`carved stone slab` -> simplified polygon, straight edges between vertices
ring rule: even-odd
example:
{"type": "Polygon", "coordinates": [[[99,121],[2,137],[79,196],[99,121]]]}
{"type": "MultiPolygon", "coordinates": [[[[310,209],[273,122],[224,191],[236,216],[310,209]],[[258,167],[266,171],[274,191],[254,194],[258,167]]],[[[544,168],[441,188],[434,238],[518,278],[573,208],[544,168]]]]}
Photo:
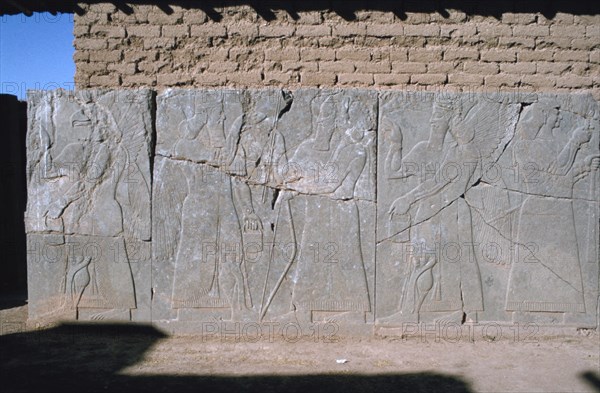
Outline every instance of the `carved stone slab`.
{"type": "Polygon", "coordinates": [[[31,318],[117,319],[150,321],[173,331],[206,334],[313,336],[360,333],[369,334],[419,329],[422,324],[442,326],[504,326],[593,328],[598,326],[600,110],[592,96],[512,93],[470,94],[360,90],[197,90],[173,89],[154,97],[149,91],[32,92],[29,97],[27,234],[31,318]]]}
{"type": "Polygon", "coordinates": [[[150,172],[153,94],[149,91],[82,91],[74,93],[59,90],[52,92],[30,91],[28,97],[27,170],[28,200],[25,220],[28,240],[29,319],[53,318],[112,320],[148,319],[143,313],[149,311],[150,276],[149,245],[151,238],[150,204],[151,188],[150,172]],[[148,310],[141,309],[144,302],[148,310]]]}
{"type": "Polygon", "coordinates": [[[504,322],[593,327],[597,325],[598,287],[598,183],[599,137],[598,106],[591,96],[483,94],[411,94],[390,92],[381,95],[378,170],[377,325],[391,327],[420,322],[431,323],[504,322]]]}
{"type": "Polygon", "coordinates": [[[278,90],[230,91],[171,90],[158,97],[156,162],[155,171],[153,238],[155,288],[154,315],[160,319],[197,322],[218,320],[272,322],[308,324],[340,318],[362,324],[374,320],[375,237],[376,93],[364,91],[322,91],[314,89],[291,92],[278,90]]]}

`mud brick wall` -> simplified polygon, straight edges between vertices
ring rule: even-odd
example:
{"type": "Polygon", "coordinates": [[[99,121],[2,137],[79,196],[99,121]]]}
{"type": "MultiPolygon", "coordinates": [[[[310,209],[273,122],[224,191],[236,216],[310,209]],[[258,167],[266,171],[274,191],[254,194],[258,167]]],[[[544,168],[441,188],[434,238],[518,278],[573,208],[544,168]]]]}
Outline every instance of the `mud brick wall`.
{"type": "Polygon", "coordinates": [[[78,88],[152,87],[159,90],[169,87],[242,87],[285,86],[354,87],[444,89],[475,91],[488,89],[538,91],[590,90],[596,98],[600,98],[600,16],[558,12],[547,18],[541,13],[506,12],[493,16],[448,9],[446,15],[436,12],[407,12],[402,19],[393,12],[357,10],[355,20],[348,21],[333,11],[322,10],[291,13],[274,9],[272,20],[267,21],[249,6],[231,6],[217,9],[222,18],[217,22],[201,10],[170,6],[175,12],[168,14],[153,5],[132,5],[133,12],[129,15],[108,4],[81,5],[86,12],[75,17],[76,83],[78,88]]]}

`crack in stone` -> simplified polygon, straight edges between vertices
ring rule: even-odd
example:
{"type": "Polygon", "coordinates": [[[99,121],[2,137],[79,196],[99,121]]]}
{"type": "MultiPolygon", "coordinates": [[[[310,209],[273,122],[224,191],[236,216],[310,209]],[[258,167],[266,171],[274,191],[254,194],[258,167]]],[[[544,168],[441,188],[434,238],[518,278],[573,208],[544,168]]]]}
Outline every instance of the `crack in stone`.
{"type": "MultiPolygon", "coordinates": [[[[480,210],[474,207],[465,199],[465,201],[472,211],[475,211],[484,223],[494,230],[500,236],[504,239],[508,241],[513,245],[522,246],[533,254],[533,253],[526,244],[520,243],[508,238],[498,229],[493,225],[486,220],[481,213],[480,210]]],[[[583,293],[579,289],[575,288],[572,284],[565,280],[539,259],[537,257],[536,260],[558,278],[565,283],[574,290],[579,293],[583,293]]],[[[513,263],[518,263],[517,261],[513,263]]]]}
{"type": "Polygon", "coordinates": [[[592,199],[576,197],[567,197],[547,195],[545,194],[533,193],[517,189],[510,188],[509,186],[503,187],[499,187],[495,184],[486,182],[482,180],[479,182],[482,184],[486,184],[497,189],[503,190],[517,194],[528,196],[534,196],[556,200],[577,201],[582,201],[590,203],[600,204],[600,201],[592,199]]]}
{"type": "MultiPolygon", "coordinates": [[[[256,186],[261,186],[278,192],[285,191],[300,195],[315,196],[327,196],[327,194],[315,194],[303,192],[282,186],[276,186],[269,184],[254,182],[250,180],[245,176],[227,172],[223,167],[205,162],[196,161],[181,157],[167,156],[158,152],[156,155],[165,159],[177,162],[184,162],[196,165],[206,166],[215,169],[220,170],[222,174],[230,176],[231,178],[235,178],[249,185],[256,186]]],[[[332,198],[333,200],[340,201],[348,201],[352,200],[373,203],[377,202],[374,200],[356,197],[351,198],[332,198]]]]}
{"type": "MultiPolygon", "coordinates": [[[[146,149],[140,154],[148,154],[139,170],[149,190],[149,214],[150,236],[142,239],[131,236],[132,231],[129,226],[107,232],[108,246],[115,239],[122,239],[125,243],[125,251],[128,264],[133,261],[140,247],[150,246],[150,262],[163,260],[175,269],[155,279],[151,275],[161,271],[162,267],[151,263],[150,282],[150,300],[174,317],[158,318],[165,323],[188,320],[184,308],[193,308],[192,303],[176,307],[169,303],[177,298],[169,286],[181,288],[188,284],[177,285],[176,277],[187,277],[185,264],[195,264],[199,253],[199,232],[205,231],[211,238],[217,232],[215,243],[229,241],[250,244],[249,239],[269,245],[268,241],[291,241],[295,246],[292,261],[300,266],[301,257],[295,255],[296,251],[305,253],[303,263],[308,260],[310,241],[319,242],[334,240],[353,255],[340,256],[339,262],[349,262],[347,267],[349,272],[362,262],[361,278],[365,280],[364,286],[353,288],[358,276],[344,276],[346,281],[336,281],[339,277],[329,276],[317,267],[313,272],[299,267],[293,274],[286,269],[282,276],[286,283],[282,290],[288,292],[285,296],[302,296],[299,284],[311,286],[307,296],[339,294],[346,289],[350,289],[343,300],[309,299],[308,306],[292,305],[293,311],[311,307],[322,312],[333,312],[341,308],[358,308],[364,312],[363,304],[348,300],[357,293],[364,294],[372,315],[365,314],[367,323],[373,322],[386,307],[390,309],[388,294],[396,274],[406,283],[409,279],[411,265],[403,266],[396,260],[386,260],[387,253],[393,253],[399,245],[391,245],[392,240],[417,241],[415,228],[426,228],[425,238],[429,236],[428,229],[434,231],[436,241],[450,241],[456,236],[461,240],[498,242],[501,247],[511,247],[508,257],[496,259],[498,270],[478,272],[478,280],[491,279],[493,283],[501,282],[502,286],[491,289],[489,293],[494,309],[490,308],[492,315],[505,315],[501,302],[502,291],[512,292],[512,279],[516,279],[519,291],[535,291],[536,300],[548,300],[551,296],[530,285],[542,283],[545,277],[565,283],[559,285],[567,295],[584,293],[585,308],[591,316],[595,288],[589,288],[594,279],[589,274],[595,270],[583,265],[583,256],[579,257],[579,266],[563,266],[550,255],[546,256],[540,251],[547,252],[546,247],[539,248],[534,241],[545,247],[556,236],[544,233],[546,225],[559,225],[558,219],[542,222],[543,215],[534,206],[527,222],[533,232],[540,231],[542,236],[528,237],[518,219],[523,205],[515,203],[530,196],[559,201],[585,201],[578,206],[582,208],[574,218],[575,229],[580,238],[568,242],[583,246],[586,241],[589,252],[597,251],[597,245],[592,244],[596,239],[591,232],[597,232],[597,216],[593,211],[600,203],[594,196],[594,192],[583,190],[587,185],[594,189],[594,181],[589,179],[577,184],[578,178],[564,178],[553,183],[549,180],[533,187],[517,182],[517,175],[511,186],[509,172],[492,183],[485,169],[487,165],[496,166],[500,163],[506,164],[504,170],[510,169],[511,148],[520,143],[521,135],[515,130],[518,123],[528,128],[528,111],[523,111],[530,103],[515,103],[506,111],[504,107],[500,112],[487,109],[481,112],[474,111],[478,121],[476,129],[493,132],[480,144],[467,140],[469,128],[463,136],[457,126],[450,135],[446,129],[445,138],[453,138],[451,151],[449,143],[443,144],[446,154],[437,159],[435,154],[423,156],[421,161],[429,163],[464,165],[476,163],[458,183],[438,182],[427,182],[410,191],[410,195],[395,204],[399,209],[407,208],[414,221],[407,223],[390,217],[383,202],[398,196],[408,184],[395,188],[393,181],[385,178],[387,146],[386,132],[391,132],[382,121],[389,114],[392,121],[403,122],[399,114],[401,109],[387,107],[385,96],[382,92],[371,92],[366,95],[347,95],[343,89],[335,99],[328,102],[329,92],[304,94],[301,90],[294,93],[295,97],[276,103],[271,100],[260,101],[263,93],[254,94],[250,89],[240,95],[239,109],[237,99],[227,100],[223,98],[213,99],[213,93],[198,92],[182,90],[187,98],[193,98],[195,107],[187,106],[184,101],[170,102],[167,95],[150,97],[150,120],[143,120],[146,149]],[[351,172],[353,177],[339,179],[331,184],[319,184],[308,175],[288,176],[293,173],[277,169],[276,165],[287,163],[288,156],[297,157],[301,170],[307,169],[314,163],[337,163],[350,173],[357,156],[367,154],[365,163],[361,163],[360,168],[351,172]],[[190,132],[206,132],[192,144],[182,130],[175,127],[182,116],[190,123],[190,132]],[[532,283],[521,279],[514,273],[516,268],[524,268],[529,274],[538,269],[544,273],[542,277],[531,277],[532,283]],[[219,110],[215,105],[220,105],[223,117],[210,118],[210,126],[204,129],[207,123],[201,123],[202,116],[215,116],[219,110]],[[204,184],[198,179],[202,176],[210,172],[217,177],[204,184]],[[519,260],[540,262],[532,267],[515,265],[519,260]],[[524,259],[515,255],[514,247],[529,255],[524,259]],[[221,225],[225,218],[231,218],[231,229],[221,225]],[[297,199],[297,205],[288,204],[289,198],[306,195],[297,199]],[[572,276],[579,267],[582,285],[579,290],[580,278],[572,276]],[[194,250],[195,255],[179,253],[180,250],[194,250]],[[245,216],[241,213],[240,205],[247,211],[256,210],[245,216]],[[283,214],[281,230],[278,230],[279,213],[283,214]],[[553,267],[560,269],[568,267],[574,270],[554,272],[553,267]],[[157,127],[159,137],[166,139],[157,146],[157,127]],[[264,197],[260,202],[254,197],[262,192],[264,197]],[[377,163],[382,158],[381,172],[377,171],[377,163]],[[428,228],[439,224],[441,219],[444,228],[428,228]],[[587,232],[583,225],[586,218],[590,220],[587,224],[587,232]],[[220,131],[224,131],[225,142],[221,139],[220,131]],[[219,237],[220,229],[225,227],[223,236],[219,237]],[[350,248],[358,243],[358,252],[350,248]],[[362,256],[361,261],[352,259],[358,255],[362,256]],[[234,194],[242,188],[244,194],[234,194]],[[503,280],[508,272],[508,284],[503,280]],[[452,232],[440,235],[441,230],[452,232]],[[223,199],[227,205],[218,205],[223,199]],[[377,241],[379,235],[386,238],[377,241]],[[273,141],[277,142],[275,151],[273,141]],[[239,202],[249,200],[248,204],[239,202]],[[451,223],[457,219],[457,225],[451,223]],[[157,105],[160,109],[157,116],[157,105]],[[179,110],[186,112],[180,115],[179,110]],[[312,143],[303,146],[308,141],[312,143]],[[172,142],[172,148],[167,147],[172,142]],[[396,238],[404,235],[403,239],[396,238]]],[[[43,152],[60,148],[62,141],[50,150],[57,135],[61,138],[64,127],[62,120],[53,132],[51,143],[43,142],[45,135],[38,128],[54,122],[54,112],[59,99],[51,96],[39,104],[42,108],[36,108],[28,136],[28,158],[29,186],[33,190],[31,194],[31,221],[37,227],[26,234],[49,238],[53,237],[67,239],[71,236],[93,240],[95,234],[76,234],[91,227],[91,233],[105,225],[114,224],[110,220],[117,221],[109,208],[116,203],[121,209],[122,219],[125,224],[148,217],[147,211],[135,204],[140,194],[130,192],[136,188],[112,188],[106,184],[110,181],[116,184],[130,180],[136,184],[138,177],[127,179],[128,172],[114,172],[116,177],[109,179],[109,172],[102,172],[101,182],[86,184],[84,196],[78,196],[74,191],[65,191],[72,181],[76,183],[85,181],[85,175],[71,179],[62,170],[55,179],[46,179],[45,162],[43,152]],[[87,222],[89,217],[80,218],[73,214],[80,225],[60,227],[58,223],[42,224],[33,221],[49,216],[46,204],[51,202],[57,206],[89,216],[96,221],[87,222]],[[59,180],[55,187],[50,180],[59,180]]],[[[471,315],[469,290],[473,290],[470,279],[463,278],[462,274],[468,275],[466,264],[449,273],[448,280],[453,280],[450,299],[453,305],[459,300],[462,305],[462,324],[471,315]]],[[[402,107],[409,110],[407,118],[414,115],[414,120],[401,125],[414,128],[405,133],[406,148],[422,136],[421,132],[427,128],[426,120],[430,106],[418,104],[412,109],[412,104],[402,107]]],[[[248,287],[256,293],[254,283],[264,281],[254,279],[263,272],[255,265],[251,267],[254,277],[248,286],[243,270],[239,279],[235,277],[237,288],[248,287]]],[[[134,141],[122,132],[128,127],[121,127],[121,138],[117,144],[133,152],[134,141]]],[[[263,292],[263,304],[266,291],[280,272],[274,269],[271,277],[268,269],[263,292]]],[[[132,282],[134,292],[146,293],[147,278],[132,282]]],[[[198,282],[191,282],[199,277],[211,277],[211,272],[205,275],[194,272],[190,281],[191,294],[199,287],[198,282]]],[[[446,99],[438,100],[436,95],[427,93],[438,109],[450,105],[446,99]]],[[[199,307],[223,307],[225,303],[209,302],[215,299],[201,299],[202,303],[199,307]]],[[[120,112],[112,103],[101,110],[117,118],[120,112]]],[[[556,313],[564,312],[576,302],[558,302],[556,313]]],[[[215,311],[213,315],[203,314],[203,320],[223,321],[223,317],[215,311]]],[[[567,262],[573,263],[575,258],[574,251],[568,245],[565,249],[567,262]]],[[[482,261],[492,255],[478,248],[475,257],[482,261]]],[[[468,111],[456,113],[457,107],[450,107],[448,117],[467,115],[468,111]]],[[[117,282],[127,275],[116,272],[106,277],[117,282]]],[[[121,156],[113,155],[106,167],[111,169],[121,156]]],[[[231,304],[231,320],[237,322],[235,304],[231,304]]],[[[101,143],[107,139],[103,135],[101,139],[85,140],[91,144],[101,143]]],[[[272,93],[281,96],[284,90],[274,89],[272,93]]],[[[446,280],[446,276],[437,275],[433,280],[446,280]]],[[[243,289],[229,299],[244,295],[243,289]]],[[[565,109],[560,109],[564,115],[573,117],[565,109]]],[[[474,248],[474,242],[469,248],[469,259],[474,248]]],[[[212,280],[218,283],[220,277],[217,273],[212,280]]],[[[531,158],[544,158],[543,152],[531,158]]],[[[430,135],[434,135],[434,124],[431,124],[430,135]]],[[[568,127],[563,127],[564,131],[575,132],[568,127]]],[[[50,215],[54,216],[59,209],[55,208],[50,215]]],[[[333,270],[339,265],[324,267],[333,270]]],[[[390,141],[396,143],[394,138],[390,133],[390,141]]],[[[112,150],[115,144],[106,144],[112,150]]],[[[483,295],[487,296],[488,292],[485,287],[483,295]]],[[[79,172],[90,171],[84,167],[79,172]]],[[[63,275],[69,273],[68,265],[63,275]]],[[[60,117],[62,112],[56,112],[56,116],[60,117]]],[[[594,256],[586,258],[593,262],[594,256]]],[[[190,301],[199,300],[190,296],[190,301]]],[[[96,263],[101,267],[102,259],[96,263]]],[[[105,118],[98,118],[100,124],[105,118]]],[[[472,124],[459,122],[458,125],[472,124]]],[[[92,94],[91,100],[98,98],[92,94]]],[[[276,266],[280,270],[286,266],[276,266]]],[[[337,320],[337,315],[330,320],[337,320]]],[[[99,105],[106,101],[94,103],[99,105]]],[[[80,281],[86,277],[79,276],[80,281]]],[[[279,282],[275,288],[279,290],[279,282]]]]}

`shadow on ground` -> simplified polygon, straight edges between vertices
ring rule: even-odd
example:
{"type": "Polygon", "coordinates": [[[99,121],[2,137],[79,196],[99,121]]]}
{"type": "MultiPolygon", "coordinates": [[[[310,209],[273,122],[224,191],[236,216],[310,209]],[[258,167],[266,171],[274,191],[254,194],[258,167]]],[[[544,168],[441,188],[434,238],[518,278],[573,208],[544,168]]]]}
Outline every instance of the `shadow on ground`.
{"type": "Polygon", "coordinates": [[[3,392],[16,391],[75,391],[79,392],[102,391],[201,392],[206,391],[217,392],[257,391],[266,392],[285,391],[286,393],[324,391],[331,392],[470,392],[469,385],[455,377],[430,373],[369,375],[343,374],[279,376],[188,376],[166,375],[134,376],[122,375],[120,371],[141,361],[154,344],[166,336],[151,326],[140,325],[88,324],[65,324],[55,328],[35,332],[16,333],[0,336],[0,384],[3,392]]]}
{"type": "Polygon", "coordinates": [[[5,293],[0,295],[0,310],[7,310],[23,306],[27,304],[27,293],[24,291],[20,291],[18,292],[12,292],[7,294],[5,293]]]}
{"type": "Polygon", "coordinates": [[[581,378],[585,381],[598,392],[600,392],[600,372],[595,373],[590,371],[581,374],[581,378]]]}

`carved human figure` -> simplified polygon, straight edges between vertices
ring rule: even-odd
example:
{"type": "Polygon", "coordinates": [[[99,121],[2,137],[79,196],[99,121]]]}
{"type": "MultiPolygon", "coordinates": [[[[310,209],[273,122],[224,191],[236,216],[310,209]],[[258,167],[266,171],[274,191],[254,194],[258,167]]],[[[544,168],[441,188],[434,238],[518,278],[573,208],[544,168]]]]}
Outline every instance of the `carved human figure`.
{"type": "Polygon", "coordinates": [[[471,211],[462,196],[479,175],[481,163],[479,153],[472,143],[474,136],[470,127],[457,127],[455,116],[455,100],[442,98],[436,98],[431,118],[429,139],[416,144],[402,160],[402,166],[388,174],[388,178],[404,178],[420,176],[416,186],[394,201],[388,211],[392,237],[404,243],[402,251],[409,265],[405,274],[405,280],[400,298],[399,310],[390,316],[378,319],[379,324],[395,324],[408,321],[418,321],[420,311],[447,312],[439,321],[462,322],[464,312],[468,319],[477,320],[476,312],[484,309],[479,268],[473,250],[471,211]],[[452,135],[453,141],[444,143],[448,132],[452,135]]]}
{"type": "Polygon", "coordinates": [[[243,115],[234,120],[228,130],[224,130],[225,118],[221,99],[202,104],[195,116],[180,123],[179,128],[182,137],[175,146],[173,154],[195,161],[183,167],[188,187],[181,214],[182,218],[176,260],[172,301],[173,308],[231,308],[235,319],[235,314],[252,306],[252,300],[248,291],[244,265],[244,249],[242,233],[245,229],[257,229],[261,225],[254,213],[251,195],[245,184],[230,176],[238,170],[234,165],[240,134],[244,119],[243,115]]]}
{"type": "Polygon", "coordinates": [[[65,294],[63,307],[73,309],[77,318],[79,310],[84,308],[105,310],[91,313],[91,319],[130,319],[130,310],[136,307],[132,275],[125,247],[126,230],[123,220],[123,208],[117,199],[118,187],[124,183],[125,168],[131,166],[129,152],[121,145],[122,134],[112,115],[100,105],[93,102],[93,98],[83,91],[81,96],[72,97],[78,109],[72,113],[58,113],[61,117],[70,119],[67,125],[71,129],[62,129],[56,134],[71,138],[60,151],[47,154],[43,164],[48,166],[42,171],[46,181],[53,185],[53,199],[47,207],[46,222],[48,229],[52,231],[58,230],[66,235],[67,266],[63,283],[65,294]]]}
{"type": "Polygon", "coordinates": [[[382,129],[389,129],[390,132],[389,139],[390,144],[388,152],[385,159],[384,169],[388,179],[403,178],[401,167],[402,163],[402,147],[403,137],[401,129],[399,125],[395,123],[392,119],[386,118],[383,122],[382,129]]]}
{"type": "Polygon", "coordinates": [[[365,167],[368,158],[365,146],[371,143],[364,137],[370,127],[369,114],[360,102],[341,104],[332,97],[328,97],[320,106],[315,134],[299,145],[290,161],[297,168],[301,169],[286,186],[300,194],[294,200],[304,209],[296,213],[304,216],[304,227],[301,235],[297,266],[293,274],[292,306],[298,322],[310,322],[314,311],[333,312],[336,320],[364,321],[365,313],[371,310],[360,237],[360,214],[355,198],[355,186],[365,167]],[[325,176],[318,170],[312,172],[313,168],[335,168],[325,176]],[[334,134],[339,142],[332,146],[334,134]],[[343,120],[348,115],[348,121],[343,120]]]}
{"type": "Polygon", "coordinates": [[[555,312],[578,313],[585,312],[585,308],[580,261],[573,206],[573,189],[576,182],[598,166],[600,160],[596,154],[581,159],[578,154],[582,145],[590,141],[591,133],[589,120],[572,132],[566,144],[561,146],[554,133],[561,127],[561,116],[558,104],[549,101],[532,103],[523,112],[517,128],[517,139],[513,151],[514,165],[522,170],[528,170],[531,175],[522,184],[524,198],[517,219],[515,257],[510,273],[506,304],[507,311],[528,312],[555,312]]]}
{"type": "Polygon", "coordinates": [[[225,135],[224,125],[225,115],[223,109],[223,103],[217,97],[215,100],[203,103],[195,108],[195,113],[192,117],[181,122],[179,125],[180,138],[174,147],[174,153],[176,157],[184,157],[190,160],[200,163],[206,163],[212,166],[229,166],[235,156],[239,139],[239,129],[243,122],[243,117],[236,119],[231,130],[227,130],[229,135],[225,135]]]}
{"type": "Polygon", "coordinates": [[[243,128],[235,167],[240,169],[237,174],[243,177],[248,184],[261,186],[260,203],[264,206],[269,206],[273,213],[270,217],[272,221],[270,242],[263,249],[262,233],[248,233],[245,237],[253,250],[259,250],[267,256],[267,267],[262,285],[259,313],[259,320],[262,320],[270,309],[272,303],[288,273],[295,259],[297,248],[295,239],[294,226],[290,203],[293,193],[285,188],[285,184],[290,174],[284,137],[278,128],[279,119],[292,103],[293,97],[289,91],[275,91],[274,93],[258,97],[249,113],[243,128]]]}
{"type": "Polygon", "coordinates": [[[291,104],[292,97],[290,93],[277,91],[272,95],[258,99],[253,109],[248,115],[247,121],[243,128],[240,141],[241,153],[236,159],[240,161],[240,166],[245,177],[246,175],[250,184],[268,185],[264,189],[281,187],[283,183],[283,176],[288,162],[284,138],[277,126],[280,114],[291,104]]]}

